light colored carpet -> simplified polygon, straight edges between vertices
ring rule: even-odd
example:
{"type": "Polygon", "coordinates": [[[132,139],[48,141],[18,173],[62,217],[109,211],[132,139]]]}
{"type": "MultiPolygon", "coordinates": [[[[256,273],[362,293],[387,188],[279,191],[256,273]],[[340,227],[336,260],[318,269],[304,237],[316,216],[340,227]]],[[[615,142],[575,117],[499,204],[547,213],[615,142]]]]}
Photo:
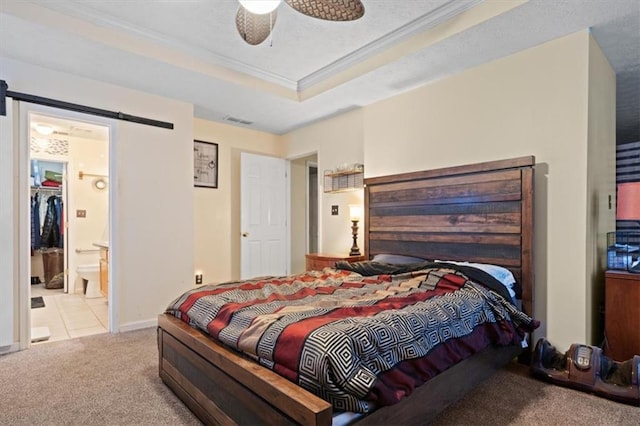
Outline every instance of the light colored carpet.
{"type": "MultiPolygon", "coordinates": [[[[37,345],[26,351],[0,356],[0,425],[191,425],[200,423],[158,377],[158,359],[155,328],[114,335],[104,334],[37,345]]],[[[526,367],[510,366],[495,375],[461,401],[444,412],[436,420],[436,425],[639,425],[640,408],[616,403],[587,394],[543,383],[528,376],[526,367]]]]}
{"type": "Polygon", "coordinates": [[[529,375],[528,367],[517,364],[513,364],[498,372],[470,393],[463,399],[442,413],[432,424],[439,426],[450,425],[513,425],[526,426],[553,425],[572,426],[599,425],[636,426],[640,424],[640,408],[615,402],[589,394],[557,386],[535,379],[529,375]]]}
{"type": "Polygon", "coordinates": [[[201,424],[185,405],[163,384],[158,375],[158,355],[155,329],[146,329],[117,335],[103,334],[37,345],[26,351],[0,356],[0,425],[160,425],[201,424]]]}

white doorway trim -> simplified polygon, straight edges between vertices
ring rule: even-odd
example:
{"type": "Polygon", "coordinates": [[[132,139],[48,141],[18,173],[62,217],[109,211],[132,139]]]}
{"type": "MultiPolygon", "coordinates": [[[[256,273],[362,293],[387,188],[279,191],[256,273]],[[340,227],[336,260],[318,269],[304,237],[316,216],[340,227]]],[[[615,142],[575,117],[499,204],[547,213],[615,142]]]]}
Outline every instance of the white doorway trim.
{"type": "Polygon", "coordinates": [[[114,219],[118,208],[116,193],[118,180],[116,164],[117,140],[116,133],[117,125],[114,120],[71,111],[22,102],[16,102],[19,106],[18,153],[19,211],[18,224],[19,231],[17,255],[18,259],[19,281],[18,315],[19,321],[19,343],[20,349],[28,349],[31,343],[30,286],[30,260],[27,254],[30,250],[30,222],[28,212],[30,211],[29,188],[30,153],[29,146],[29,122],[31,113],[47,115],[69,120],[84,122],[105,126],[109,128],[109,175],[111,183],[109,191],[109,242],[110,246],[109,267],[110,274],[108,298],[108,309],[109,331],[116,334],[119,330],[118,299],[119,301],[118,265],[113,263],[114,256],[111,254],[118,251],[118,241],[113,237],[117,235],[117,224],[114,219]]]}
{"type": "Polygon", "coordinates": [[[318,203],[319,193],[319,180],[318,165],[317,161],[307,161],[305,165],[306,173],[305,172],[306,188],[305,198],[306,202],[306,228],[305,232],[306,238],[306,247],[307,253],[319,251],[319,237],[318,233],[319,215],[318,203]],[[316,176],[317,180],[316,185],[316,209],[315,213],[316,227],[316,248],[311,248],[310,231],[311,228],[309,219],[311,211],[310,204],[310,187],[309,183],[310,171],[311,168],[316,168],[316,176]]]}

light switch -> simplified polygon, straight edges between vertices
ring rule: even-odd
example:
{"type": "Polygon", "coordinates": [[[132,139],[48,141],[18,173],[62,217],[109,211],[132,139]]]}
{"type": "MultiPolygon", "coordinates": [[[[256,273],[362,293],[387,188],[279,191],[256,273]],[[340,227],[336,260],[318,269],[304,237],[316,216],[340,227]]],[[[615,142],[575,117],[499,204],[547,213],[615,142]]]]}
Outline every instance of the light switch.
{"type": "Polygon", "coordinates": [[[86,218],[86,210],[77,210],[76,213],[76,217],[79,218],[86,218]]]}
{"type": "Polygon", "coordinates": [[[331,208],[331,215],[338,215],[339,213],[339,206],[337,205],[332,205],[331,208]]]}

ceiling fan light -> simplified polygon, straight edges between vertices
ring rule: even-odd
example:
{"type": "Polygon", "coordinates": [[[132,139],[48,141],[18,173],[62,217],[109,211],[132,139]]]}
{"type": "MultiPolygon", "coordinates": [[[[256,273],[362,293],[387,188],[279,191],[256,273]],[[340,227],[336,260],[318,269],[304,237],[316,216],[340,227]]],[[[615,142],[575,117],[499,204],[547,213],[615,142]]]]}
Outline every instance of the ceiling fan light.
{"type": "Polygon", "coordinates": [[[239,3],[248,11],[254,14],[268,14],[277,9],[280,4],[282,0],[239,0],[239,3]]]}

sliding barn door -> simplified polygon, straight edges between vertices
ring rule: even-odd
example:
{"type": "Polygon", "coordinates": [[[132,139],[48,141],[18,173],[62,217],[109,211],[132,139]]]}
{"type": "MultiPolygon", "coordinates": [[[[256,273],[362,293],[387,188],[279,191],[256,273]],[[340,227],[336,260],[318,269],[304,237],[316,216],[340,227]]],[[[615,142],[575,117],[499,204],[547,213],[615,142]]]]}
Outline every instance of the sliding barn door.
{"type": "Polygon", "coordinates": [[[15,244],[17,239],[15,223],[17,219],[16,182],[14,171],[17,166],[15,161],[16,147],[14,141],[13,126],[12,101],[8,100],[6,105],[7,111],[7,116],[0,116],[0,234],[3,238],[0,238],[0,274],[0,348],[14,344],[14,322],[17,310],[14,304],[14,293],[17,289],[16,285],[18,275],[18,271],[15,266],[15,244]]]}

